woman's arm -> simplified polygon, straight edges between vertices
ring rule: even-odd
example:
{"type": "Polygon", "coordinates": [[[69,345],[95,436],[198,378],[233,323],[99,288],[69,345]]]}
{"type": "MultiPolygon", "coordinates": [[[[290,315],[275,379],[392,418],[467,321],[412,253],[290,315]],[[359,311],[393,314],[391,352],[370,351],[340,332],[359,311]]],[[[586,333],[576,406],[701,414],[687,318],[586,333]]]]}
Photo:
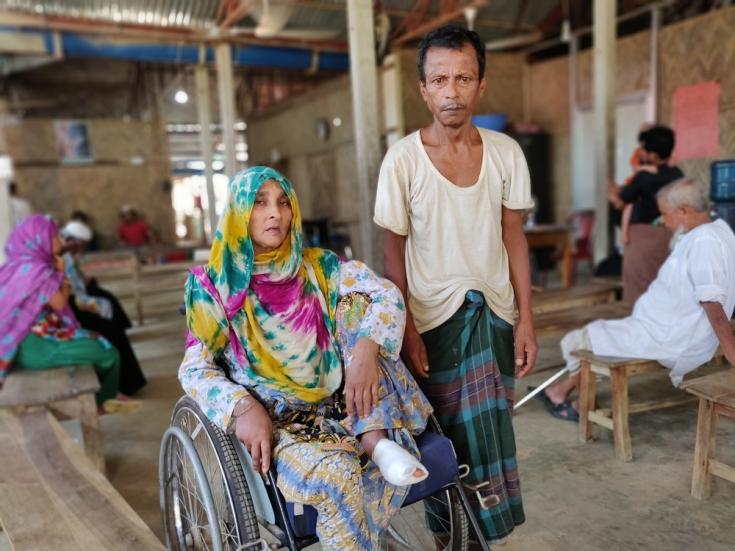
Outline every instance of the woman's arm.
{"type": "Polygon", "coordinates": [[[345,296],[351,293],[361,293],[370,297],[370,303],[361,320],[357,335],[357,340],[351,352],[346,350],[344,395],[348,414],[356,413],[362,417],[368,415],[379,400],[380,371],[377,358],[381,354],[393,361],[398,361],[406,319],[406,311],[401,292],[392,282],[379,277],[363,263],[356,261],[342,263],[340,271],[340,296],[345,296]]]}
{"type": "Polygon", "coordinates": [[[61,312],[67,307],[70,294],[70,287],[68,281],[64,279],[59,289],[49,300],[48,304],[53,310],[57,312],[61,312]]]}
{"type": "Polygon", "coordinates": [[[212,422],[224,430],[228,430],[235,406],[240,399],[249,396],[248,391],[241,385],[236,383],[229,379],[222,368],[217,365],[211,352],[199,341],[187,347],[184,358],[179,368],[178,377],[184,391],[193,399],[212,422]]]}
{"type": "Polygon", "coordinates": [[[381,347],[381,353],[393,361],[398,360],[406,322],[406,308],[400,290],[390,281],[378,276],[362,262],[356,261],[349,261],[341,264],[340,275],[340,286],[339,293],[340,297],[353,293],[361,293],[370,297],[370,304],[365,313],[358,332],[358,339],[366,338],[381,347]]]}
{"type": "Polygon", "coordinates": [[[106,319],[112,319],[113,314],[113,310],[111,302],[104,298],[91,296],[87,294],[85,281],[75,262],[70,252],[63,255],[64,268],[64,272],[71,286],[72,291],[75,297],[75,304],[81,310],[87,311],[98,315],[106,319]]]}

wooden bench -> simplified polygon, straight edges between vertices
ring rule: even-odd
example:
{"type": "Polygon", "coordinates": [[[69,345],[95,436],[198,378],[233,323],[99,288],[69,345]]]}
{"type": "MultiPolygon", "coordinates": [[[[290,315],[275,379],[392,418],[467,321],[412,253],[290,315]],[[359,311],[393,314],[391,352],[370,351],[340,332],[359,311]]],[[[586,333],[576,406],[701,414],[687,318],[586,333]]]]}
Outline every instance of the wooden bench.
{"type": "Polygon", "coordinates": [[[699,408],[693,467],[691,494],[696,498],[702,500],[707,499],[711,492],[711,477],[716,476],[735,483],[735,467],[714,459],[716,430],[719,416],[725,416],[735,419],[735,370],[729,369],[725,371],[687,381],[680,386],[688,392],[699,398],[699,408]]]}
{"type": "Polygon", "coordinates": [[[533,294],[531,299],[534,316],[547,313],[611,303],[617,300],[617,296],[622,287],[619,282],[594,281],[587,284],[574,286],[570,288],[546,290],[533,294]]]}
{"type": "Polygon", "coordinates": [[[138,325],[143,325],[148,317],[175,312],[176,308],[183,300],[184,287],[188,271],[202,262],[183,261],[151,265],[140,264],[132,253],[94,253],[84,257],[81,264],[85,276],[97,278],[101,286],[115,294],[126,310],[135,312],[138,325]]]}
{"type": "Polygon", "coordinates": [[[560,334],[582,327],[587,324],[598,319],[614,319],[626,317],[631,313],[631,305],[618,301],[591,306],[551,311],[534,316],[534,326],[537,337],[541,337],[560,334]]]}
{"type": "Polygon", "coordinates": [[[154,534],[82,452],[48,411],[39,409],[16,414],[0,410],[0,524],[14,551],[76,551],[81,550],[134,551],[163,551],[164,547],[154,534]]]}
{"type": "Polygon", "coordinates": [[[19,414],[27,410],[48,409],[60,419],[79,419],[86,452],[92,463],[104,474],[105,465],[102,436],[100,430],[98,412],[94,394],[100,389],[99,382],[92,366],[81,365],[37,371],[25,370],[15,370],[10,372],[0,393],[0,408],[8,409],[19,414]]]}
{"type": "Polygon", "coordinates": [[[693,402],[694,398],[687,396],[663,400],[644,402],[630,405],[628,394],[628,379],[633,376],[655,372],[664,372],[664,368],[656,361],[636,359],[597,356],[587,350],[572,352],[581,362],[579,392],[579,437],[582,442],[591,440],[593,424],[609,429],[613,432],[615,454],[618,459],[625,461],[632,461],[632,447],[629,426],[629,414],[679,406],[693,402]],[[611,408],[596,408],[596,375],[609,378],[611,385],[611,408]]]}

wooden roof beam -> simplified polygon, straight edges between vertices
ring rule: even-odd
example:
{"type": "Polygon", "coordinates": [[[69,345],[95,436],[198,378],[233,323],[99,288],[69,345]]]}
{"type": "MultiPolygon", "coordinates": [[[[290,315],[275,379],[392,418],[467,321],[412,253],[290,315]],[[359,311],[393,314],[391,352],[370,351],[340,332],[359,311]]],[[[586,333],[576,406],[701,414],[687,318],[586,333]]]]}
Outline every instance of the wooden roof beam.
{"type": "Polygon", "coordinates": [[[480,8],[486,6],[489,0],[472,0],[463,6],[439,16],[405,33],[396,39],[393,43],[399,46],[404,44],[410,41],[423,36],[429,32],[459,18],[464,17],[464,8],[469,7],[475,7],[480,8]]]}
{"type": "Polygon", "coordinates": [[[147,39],[154,42],[177,40],[182,41],[200,41],[202,36],[199,31],[189,27],[169,27],[121,23],[108,23],[98,20],[29,14],[6,10],[0,10],[0,25],[43,29],[59,31],[69,31],[90,34],[104,35],[111,38],[147,39]]]}
{"type": "Polygon", "coordinates": [[[255,6],[255,0],[240,0],[238,4],[228,12],[226,14],[222,22],[219,26],[219,32],[222,34],[226,33],[230,27],[236,24],[250,13],[255,6]]]}
{"type": "MultiPolygon", "coordinates": [[[[528,24],[523,24],[517,28],[514,21],[496,19],[482,18],[478,17],[475,21],[475,27],[479,27],[531,31],[536,30],[535,26],[528,24]]],[[[321,2],[317,0],[288,0],[288,2],[299,7],[324,11],[337,11],[344,12],[346,7],[342,4],[321,2]]],[[[384,8],[383,10],[387,15],[405,18],[409,13],[408,11],[396,9],[384,8]]]]}

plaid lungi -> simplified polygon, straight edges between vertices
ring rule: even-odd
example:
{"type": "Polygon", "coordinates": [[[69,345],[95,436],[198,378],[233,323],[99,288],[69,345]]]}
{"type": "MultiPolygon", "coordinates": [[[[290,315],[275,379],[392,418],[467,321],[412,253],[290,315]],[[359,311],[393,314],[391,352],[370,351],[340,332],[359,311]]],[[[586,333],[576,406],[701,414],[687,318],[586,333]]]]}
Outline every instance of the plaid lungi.
{"type": "MultiPolygon", "coordinates": [[[[488,539],[492,540],[504,537],[525,521],[518,474],[512,416],[514,384],[514,343],[512,326],[494,314],[486,304],[483,295],[477,291],[469,291],[461,308],[446,322],[422,335],[427,348],[429,367],[429,379],[420,379],[420,385],[434,408],[436,416],[446,436],[452,440],[460,463],[470,466],[470,473],[462,482],[469,483],[490,481],[490,486],[482,494],[496,494],[500,500],[498,505],[489,509],[480,509],[472,495],[468,496],[476,507],[476,515],[488,539]]],[[[438,530],[430,521],[430,529],[438,530]]]]}

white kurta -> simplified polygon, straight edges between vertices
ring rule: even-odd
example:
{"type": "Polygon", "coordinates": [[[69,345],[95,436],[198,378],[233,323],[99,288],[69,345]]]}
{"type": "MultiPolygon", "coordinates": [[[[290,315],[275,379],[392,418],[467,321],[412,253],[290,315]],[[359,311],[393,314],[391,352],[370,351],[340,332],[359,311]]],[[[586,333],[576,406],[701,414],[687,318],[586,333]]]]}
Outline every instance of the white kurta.
{"type": "Polygon", "coordinates": [[[735,234],[722,219],[697,227],[681,237],[648,289],[635,303],[632,315],[620,320],[598,320],[586,326],[594,353],[598,355],[639,358],[656,360],[671,370],[670,376],[674,385],[679,386],[684,375],[711,360],[718,347],[718,340],[700,302],[720,302],[728,318],[732,316],[735,305],[735,234]]]}

